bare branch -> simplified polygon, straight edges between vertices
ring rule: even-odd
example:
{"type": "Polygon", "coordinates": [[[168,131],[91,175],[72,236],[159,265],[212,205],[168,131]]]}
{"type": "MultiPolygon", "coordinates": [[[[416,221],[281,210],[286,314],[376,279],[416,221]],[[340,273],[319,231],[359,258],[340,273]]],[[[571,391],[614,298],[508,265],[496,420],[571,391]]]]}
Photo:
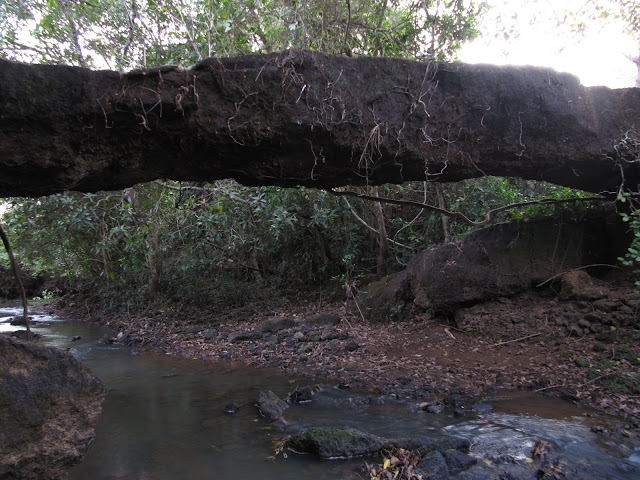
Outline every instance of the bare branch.
{"type": "Polygon", "coordinates": [[[451,211],[421,202],[373,196],[350,191],[341,191],[332,189],[326,191],[337,196],[346,196],[358,198],[365,200],[401,205],[407,205],[421,208],[457,219],[468,225],[478,227],[486,225],[491,221],[496,214],[505,211],[518,208],[522,208],[534,205],[550,205],[567,203],[588,202],[601,202],[608,201],[608,198],[600,197],[592,197],[576,198],[559,200],[546,198],[534,201],[515,203],[490,210],[485,214],[485,219],[477,222],[470,219],[463,213],[456,211],[451,211]]]}

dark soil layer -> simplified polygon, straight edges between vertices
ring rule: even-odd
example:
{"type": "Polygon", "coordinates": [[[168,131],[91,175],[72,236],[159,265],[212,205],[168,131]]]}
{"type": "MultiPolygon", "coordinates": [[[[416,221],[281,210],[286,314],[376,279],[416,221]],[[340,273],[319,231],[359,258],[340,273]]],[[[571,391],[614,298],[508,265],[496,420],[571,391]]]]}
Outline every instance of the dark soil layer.
{"type": "Polygon", "coordinates": [[[563,280],[562,295],[557,295],[552,287],[459,310],[451,319],[433,318],[427,314],[415,315],[411,320],[398,323],[372,324],[344,311],[346,306],[301,300],[274,307],[275,303],[252,304],[240,309],[213,313],[187,305],[149,309],[143,313],[131,316],[92,311],[92,302],[76,297],[60,301],[55,307],[62,314],[105,324],[121,334],[118,341],[133,347],[214,361],[238,361],[261,367],[276,367],[284,374],[317,377],[355,388],[436,402],[453,393],[477,395],[499,389],[530,389],[554,395],[636,421],[640,414],[640,322],[636,319],[640,298],[632,287],[590,279],[588,286],[580,285],[583,276],[575,272],[563,280]],[[575,286],[580,294],[570,295],[575,286]]]}

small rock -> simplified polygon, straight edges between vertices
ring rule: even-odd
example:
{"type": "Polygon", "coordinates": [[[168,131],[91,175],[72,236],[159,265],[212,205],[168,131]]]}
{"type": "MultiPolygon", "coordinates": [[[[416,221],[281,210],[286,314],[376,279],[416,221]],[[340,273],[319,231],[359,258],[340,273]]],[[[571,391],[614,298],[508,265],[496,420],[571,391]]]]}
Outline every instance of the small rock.
{"type": "Polygon", "coordinates": [[[334,326],[338,324],[342,320],[340,316],[334,313],[323,313],[307,319],[301,321],[302,324],[309,327],[330,326],[334,326]]]}
{"type": "Polygon", "coordinates": [[[254,330],[257,336],[261,336],[266,333],[274,333],[294,327],[296,323],[293,319],[282,317],[274,317],[266,320],[261,323],[254,330]]]}
{"type": "Polygon", "coordinates": [[[356,342],[352,340],[353,341],[349,341],[345,347],[346,350],[350,352],[353,352],[360,348],[360,345],[356,342]]]}
{"type": "Polygon", "coordinates": [[[422,475],[423,480],[440,480],[448,478],[450,473],[444,456],[439,451],[433,451],[424,456],[417,465],[414,471],[416,475],[422,475]]]}
{"type": "Polygon", "coordinates": [[[589,313],[585,314],[584,319],[587,323],[592,322],[599,323],[603,323],[603,317],[597,314],[593,313],[589,313]]]}
{"type": "MultiPolygon", "coordinates": [[[[14,317],[13,317],[10,323],[10,325],[15,326],[24,326],[27,324],[26,323],[23,316],[16,316],[14,317]]],[[[29,316],[28,315],[28,320],[31,321],[33,320],[33,317],[29,316]]]]}
{"type": "Polygon", "coordinates": [[[472,406],[472,412],[477,413],[486,413],[490,412],[494,410],[494,406],[480,402],[478,402],[472,406]]]}
{"type": "Polygon", "coordinates": [[[432,404],[426,407],[425,411],[429,413],[436,414],[440,414],[443,412],[444,408],[445,407],[441,404],[437,403],[436,404],[432,404]]]}
{"type": "Polygon", "coordinates": [[[209,329],[205,331],[203,335],[205,340],[213,340],[217,338],[217,330],[215,329],[209,329]]]}
{"type": "Polygon", "coordinates": [[[282,419],[283,413],[289,406],[285,401],[280,398],[272,391],[261,391],[259,393],[257,406],[261,414],[271,422],[282,419]]]}
{"type": "Polygon", "coordinates": [[[73,336],[71,340],[73,342],[75,342],[81,339],[82,337],[78,335],[79,336],[73,336]]]}
{"type": "Polygon", "coordinates": [[[314,389],[310,386],[306,386],[299,389],[297,389],[288,396],[288,401],[292,403],[306,403],[311,402],[313,397],[315,393],[314,389]]]}
{"type": "Polygon", "coordinates": [[[321,333],[320,338],[322,341],[326,341],[335,339],[339,337],[339,332],[335,330],[335,328],[329,326],[325,327],[324,327],[321,333]]]}
{"type": "Polygon", "coordinates": [[[197,334],[204,330],[204,328],[199,326],[191,326],[187,328],[184,331],[185,334],[197,334]]]}
{"type": "Polygon", "coordinates": [[[579,326],[585,329],[590,329],[591,325],[591,322],[583,318],[578,321],[578,326],[579,326]]]}
{"type": "Polygon", "coordinates": [[[224,408],[224,412],[230,414],[236,414],[240,407],[241,406],[234,402],[227,404],[224,408]]]}
{"type": "Polygon", "coordinates": [[[447,451],[442,452],[450,474],[455,475],[477,463],[477,459],[468,455],[457,450],[451,451],[447,450],[447,451]]]}
{"type": "Polygon", "coordinates": [[[227,341],[230,343],[237,343],[245,341],[251,341],[259,337],[253,332],[235,332],[230,334],[227,341]]]}
{"type": "Polygon", "coordinates": [[[296,331],[291,338],[292,341],[297,342],[301,341],[305,338],[305,334],[300,331],[296,331]]]}

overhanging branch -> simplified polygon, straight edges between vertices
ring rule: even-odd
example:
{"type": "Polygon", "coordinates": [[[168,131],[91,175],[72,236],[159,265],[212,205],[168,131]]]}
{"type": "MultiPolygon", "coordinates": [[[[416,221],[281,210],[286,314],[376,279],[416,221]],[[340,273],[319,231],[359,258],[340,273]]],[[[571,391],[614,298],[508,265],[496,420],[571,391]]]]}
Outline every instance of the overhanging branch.
{"type": "Polygon", "coordinates": [[[535,205],[551,205],[584,202],[600,202],[611,201],[610,199],[602,197],[589,197],[565,199],[542,199],[534,201],[514,203],[488,210],[483,221],[473,221],[464,214],[457,211],[451,211],[425,203],[408,200],[398,199],[368,195],[351,191],[326,190],[332,194],[338,196],[358,198],[362,200],[392,204],[412,206],[417,207],[447,216],[459,220],[465,224],[476,227],[484,226],[490,223],[497,213],[515,209],[523,208],[535,205]]]}

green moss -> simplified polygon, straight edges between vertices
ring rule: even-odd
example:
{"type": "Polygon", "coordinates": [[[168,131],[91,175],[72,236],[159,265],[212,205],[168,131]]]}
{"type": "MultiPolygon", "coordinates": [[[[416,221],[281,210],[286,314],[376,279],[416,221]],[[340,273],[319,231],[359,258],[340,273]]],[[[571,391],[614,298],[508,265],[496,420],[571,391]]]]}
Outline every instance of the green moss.
{"type": "Polygon", "coordinates": [[[596,334],[595,337],[599,342],[608,343],[614,343],[617,339],[617,331],[607,330],[608,331],[603,331],[596,334]]]}
{"type": "Polygon", "coordinates": [[[629,376],[620,374],[615,374],[603,378],[600,383],[610,389],[613,393],[626,394],[634,394],[632,395],[640,394],[640,373],[633,376],[629,376]]]}
{"type": "Polygon", "coordinates": [[[575,365],[581,368],[589,367],[591,364],[589,360],[587,358],[583,357],[579,357],[575,359],[575,365]]]}
{"type": "Polygon", "coordinates": [[[613,348],[612,353],[612,360],[624,360],[628,361],[631,365],[640,365],[640,351],[634,349],[626,345],[618,345],[613,348]]]}
{"type": "Polygon", "coordinates": [[[602,343],[596,343],[593,348],[594,351],[597,352],[605,352],[607,349],[606,345],[605,345],[602,343]]]}
{"type": "Polygon", "coordinates": [[[559,353],[560,357],[565,358],[572,358],[574,354],[572,351],[568,350],[565,350],[559,353]]]}

